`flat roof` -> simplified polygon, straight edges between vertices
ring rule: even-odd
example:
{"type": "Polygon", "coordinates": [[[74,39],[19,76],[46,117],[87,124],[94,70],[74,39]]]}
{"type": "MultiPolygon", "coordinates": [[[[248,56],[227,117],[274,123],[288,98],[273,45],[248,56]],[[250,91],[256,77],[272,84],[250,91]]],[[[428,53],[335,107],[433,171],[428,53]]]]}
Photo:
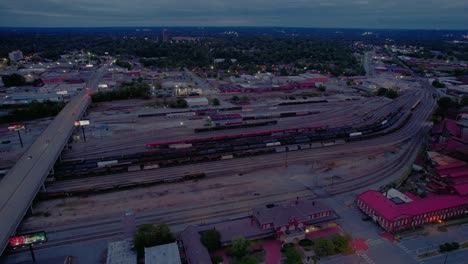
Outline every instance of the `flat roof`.
{"type": "Polygon", "coordinates": [[[468,204],[468,197],[465,197],[457,195],[438,195],[416,200],[415,201],[398,205],[391,201],[380,192],[373,190],[368,190],[358,196],[359,199],[375,210],[377,214],[388,220],[395,220],[401,217],[419,215],[445,209],[451,208],[468,204]]]}
{"type": "Polygon", "coordinates": [[[180,258],[178,246],[176,242],[173,243],[150,247],[144,249],[145,253],[145,264],[181,264],[181,260],[180,258]]]}
{"type": "Polygon", "coordinates": [[[109,243],[108,245],[107,258],[106,263],[109,264],[136,264],[137,262],[137,257],[136,252],[132,249],[133,245],[133,241],[129,239],[128,240],[118,241],[109,243]]]}

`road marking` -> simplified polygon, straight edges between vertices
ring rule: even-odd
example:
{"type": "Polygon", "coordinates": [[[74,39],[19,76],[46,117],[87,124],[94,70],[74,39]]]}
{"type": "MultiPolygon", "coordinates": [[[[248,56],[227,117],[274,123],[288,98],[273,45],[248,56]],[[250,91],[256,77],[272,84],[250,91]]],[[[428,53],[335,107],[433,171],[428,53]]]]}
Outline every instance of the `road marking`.
{"type": "Polygon", "coordinates": [[[375,264],[375,262],[371,259],[370,258],[368,255],[361,251],[357,251],[356,254],[361,257],[369,264],[375,264]]]}

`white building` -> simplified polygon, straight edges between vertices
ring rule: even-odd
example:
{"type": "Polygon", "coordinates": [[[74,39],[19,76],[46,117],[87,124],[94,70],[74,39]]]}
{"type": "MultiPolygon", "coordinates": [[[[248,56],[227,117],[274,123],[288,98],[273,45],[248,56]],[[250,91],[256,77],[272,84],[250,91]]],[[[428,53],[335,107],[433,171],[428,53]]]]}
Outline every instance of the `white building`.
{"type": "Polygon", "coordinates": [[[193,107],[208,106],[209,102],[207,98],[203,97],[198,97],[196,98],[186,98],[184,99],[189,107],[193,107]]]}
{"type": "Polygon", "coordinates": [[[177,243],[173,243],[157,246],[145,248],[145,264],[181,264],[181,261],[178,248],[177,243]]]}
{"type": "Polygon", "coordinates": [[[15,50],[17,51],[13,51],[9,53],[9,58],[11,62],[14,62],[19,61],[23,59],[23,53],[19,50],[15,50]]]}

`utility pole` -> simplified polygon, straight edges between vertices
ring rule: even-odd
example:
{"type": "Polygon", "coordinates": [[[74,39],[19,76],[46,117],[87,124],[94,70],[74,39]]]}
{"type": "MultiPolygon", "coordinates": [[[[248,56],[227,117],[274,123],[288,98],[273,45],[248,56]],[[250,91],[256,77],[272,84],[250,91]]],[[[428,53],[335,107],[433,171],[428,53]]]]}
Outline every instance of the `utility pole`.
{"type": "Polygon", "coordinates": [[[8,126],[8,129],[11,131],[17,131],[17,132],[19,139],[21,147],[22,148],[24,147],[22,139],[20,132],[20,130],[24,130],[26,128],[25,125],[17,124],[12,125],[8,126]]]}
{"type": "Polygon", "coordinates": [[[16,130],[18,134],[19,139],[21,147],[21,148],[25,147],[23,145],[22,139],[19,128],[18,130],[16,130]]]}
{"type": "Polygon", "coordinates": [[[84,142],[86,142],[86,138],[85,133],[84,126],[81,126],[83,136],[84,142]]]}

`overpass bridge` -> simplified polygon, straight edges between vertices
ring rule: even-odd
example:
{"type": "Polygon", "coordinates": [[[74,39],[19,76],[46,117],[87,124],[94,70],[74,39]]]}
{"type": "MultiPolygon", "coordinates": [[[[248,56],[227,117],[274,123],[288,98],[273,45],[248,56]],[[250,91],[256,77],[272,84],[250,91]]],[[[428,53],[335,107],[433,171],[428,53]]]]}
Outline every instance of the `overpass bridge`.
{"type": "Polygon", "coordinates": [[[73,97],[31,146],[25,152],[16,163],[0,181],[0,253],[2,253],[8,244],[9,237],[15,234],[16,230],[27,212],[32,205],[34,199],[56,162],[68,141],[74,130],[74,122],[82,117],[91,102],[91,99],[88,93],[96,90],[99,82],[107,68],[104,66],[99,69],[87,83],[89,90],[85,90],[73,97]]]}

